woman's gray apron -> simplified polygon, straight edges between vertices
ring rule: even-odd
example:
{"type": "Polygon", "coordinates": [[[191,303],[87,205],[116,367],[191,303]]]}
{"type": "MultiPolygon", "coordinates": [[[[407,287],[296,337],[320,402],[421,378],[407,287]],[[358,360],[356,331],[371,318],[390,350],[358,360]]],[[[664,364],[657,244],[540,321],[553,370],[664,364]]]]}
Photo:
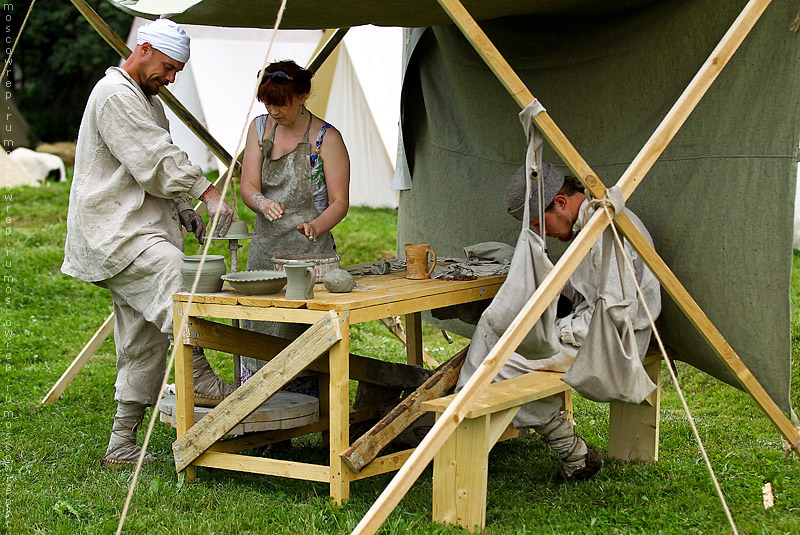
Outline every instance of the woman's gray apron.
{"type": "MultiPolygon", "coordinates": [[[[284,254],[314,253],[325,254],[334,253],[334,241],[329,231],[319,235],[315,245],[295,229],[298,225],[316,219],[319,214],[313,202],[310,157],[310,147],[308,138],[312,117],[309,113],[309,121],[302,140],[293,151],[275,160],[270,159],[276,131],[278,124],[274,126],[268,138],[262,138],[262,153],[261,192],[267,199],[284,203],[286,211],[281,218],[270,222],[261,214],[257,214],[254,231],[257,236],[252,239],[247,264],[247,270],[274,269],[272,258],[284,254]]],[[[243,320],[242,325],[247,329],[288,339],[294,339],[307,329],[307,325],[243,320]]],[[[242,356],[242,380],[264,366],[265,361],[242,356]]]]}

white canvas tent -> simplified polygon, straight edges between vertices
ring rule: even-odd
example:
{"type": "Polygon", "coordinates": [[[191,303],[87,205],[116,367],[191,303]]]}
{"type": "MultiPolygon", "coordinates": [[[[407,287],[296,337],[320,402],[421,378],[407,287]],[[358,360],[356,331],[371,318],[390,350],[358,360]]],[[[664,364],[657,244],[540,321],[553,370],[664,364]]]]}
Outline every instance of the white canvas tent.
{"type": "MultiPolygon", "coordinates": [[[[317,74],[313,82],[309,109],[335,126],[342,133],[351,158],[350,205],[397,208],[399,194],[391,189],[396,154],[402,62],[402,29],[364,26],[351,29],[334,54],[317,74]]],[[[191,58],[169,89],[231,154],[235,153],[245,123],[265,112],[263,104],[257,102],[248,116],[252,93],[273,30],[182,25],[191,38],[191,58]]],[[[310,60],[323,38],[323,30],[281,30],[275,37],[269,60],[292,59],[304,67],[310,60]]],[[[205,170],[218,169],[222,172],[228,167],[215,158],[208,148],[167,108],[173,141],[189,154],[190,159],[205,170]]],[[[148,21],[136,18],[128,38],[128,46],[134,48],[137,28],[148,21]]]]}

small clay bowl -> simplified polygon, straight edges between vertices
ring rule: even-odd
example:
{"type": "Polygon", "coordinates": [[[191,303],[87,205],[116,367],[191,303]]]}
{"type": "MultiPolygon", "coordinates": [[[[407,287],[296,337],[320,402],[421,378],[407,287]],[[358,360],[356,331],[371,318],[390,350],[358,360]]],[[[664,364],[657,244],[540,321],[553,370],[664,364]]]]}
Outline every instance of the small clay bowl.
{"type": "Polygon", "coordinates": [[[285,272],[269,270],[256,270],[250,271],[235,272],[222,276],[222,280],[227,281],[238,293],[245,294],[252,294],[265,295],[278,293],[285,285],[287,281],[285,272]]]}

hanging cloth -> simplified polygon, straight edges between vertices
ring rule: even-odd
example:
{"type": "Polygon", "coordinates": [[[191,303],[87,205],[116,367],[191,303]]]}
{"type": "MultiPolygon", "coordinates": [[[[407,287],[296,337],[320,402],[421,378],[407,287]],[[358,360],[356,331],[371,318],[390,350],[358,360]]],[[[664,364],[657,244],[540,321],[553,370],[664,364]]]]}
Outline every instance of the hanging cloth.
{"type": "MultiPolygon", "coordinates": [[[[647,374],[641,361],[629,310],[631,302],[625,294],[624,275],[624,250],[616,243],[612,229],[608,226],[602,236],[601,271],[598,295],[586,337],[578,351],[574,362],[562,379],[585,398],[601,402],[621,402],[639,404],[655,390],[656,386],[647,374]],[[615,254],[616,268],[623,294],[623,300],[617,304],[609,305],[606,300],[606,289],[608,278],[612,276],[611,257],[612,248],[615,254]]],[[[606,199],[591,202],[597,206],[609,201],[614,207],[616,215],[624,209],[624,198],[619,188],[609,188],[606,199]]]]}
{"type": "MultiPolygon", "coordinates": [[[[530,212],[529,199],[531,195],[531,180],[527,179],[522,229],[517,242],[507,278],[490,305],[484,312],[482,317],[487,325],[498,338],[505,332],[554,266],[545,253],[544,239],[530,229],[530,212]]],[[[557,300],[554,300],[531,329],[517,349],[517,353],[531,360],[548,358],[559,352],[560,346],[555,325],[557,300]]],[[[536,99],[520,113],[520,119],[525,130],[528,141],[528,150],[526,156],[526,178],[532,175],[538,177],[541,164],[542,137],[533,125],[533,117],[545,109],[536,99]]],[[[540,216],[540,224],[545,219],[540,216]]]]}

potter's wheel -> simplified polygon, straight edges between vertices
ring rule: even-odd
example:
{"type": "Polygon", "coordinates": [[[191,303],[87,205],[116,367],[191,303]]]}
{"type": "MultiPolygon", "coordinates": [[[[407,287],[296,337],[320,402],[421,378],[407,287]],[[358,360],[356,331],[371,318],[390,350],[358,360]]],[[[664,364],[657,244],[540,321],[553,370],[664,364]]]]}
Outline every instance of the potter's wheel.
{"type": "MultiPolygon", "coordinates": [[[[319,399],[308,395],[285,391],[279,391],[233,428],[228,435],[239,435],[255,432],[288,429],[315,423],[319,420],[319,399]]],[[[176,428],[176,400],[174,395],[168,395],[163,398],[159,407],[161,412],[161,421],[176,428]]],[[[195,406],[195,423],[201,419],[212,410],[212,408],[195,406]]]]}

